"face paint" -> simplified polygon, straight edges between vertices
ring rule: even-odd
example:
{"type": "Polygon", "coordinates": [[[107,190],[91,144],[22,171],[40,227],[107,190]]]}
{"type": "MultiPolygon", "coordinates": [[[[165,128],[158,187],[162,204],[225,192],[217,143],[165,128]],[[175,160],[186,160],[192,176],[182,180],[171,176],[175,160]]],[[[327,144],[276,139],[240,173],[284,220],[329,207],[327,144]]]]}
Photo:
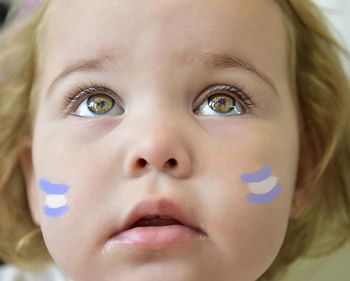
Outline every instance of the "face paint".
{"type": "Polygon", "coordinates": [[[242,174],[241,179],[242,182],[248,184],[250,192],[247,196],[247,201],[251,203],[260,204],[270,203],[281,191],[281,187],[278,182],[278,178],[273,175],[270,166],[265,166],[261,168],[261,169],[254,173],[242,174]]]}
{"type": "Polygon", "coordinates": [[[67,200],[64,194],[66,194],[69,190],[69,186],[65,184],[54,184],[44,179],[40,179],[39,184],[41,190],[46,193],[45,204],[44,208],[43,209],[44,214],[45,214],[50,217],[59,217],[63,215],[68,212],[69,209],[67,205],[67,200]]]}

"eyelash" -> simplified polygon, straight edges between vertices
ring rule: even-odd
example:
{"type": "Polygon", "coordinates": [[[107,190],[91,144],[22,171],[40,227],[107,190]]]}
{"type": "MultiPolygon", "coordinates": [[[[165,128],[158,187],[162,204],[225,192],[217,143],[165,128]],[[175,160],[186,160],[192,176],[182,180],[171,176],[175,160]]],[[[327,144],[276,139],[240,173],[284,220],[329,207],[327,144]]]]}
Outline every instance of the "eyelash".
{"type": "MultiPolygon", "coordinates": [[[[98,84],[90,81],[89,85],[85,83],[76,85],[67,95],[65,98],[65,102],[64,109],[69,115],[73,111],[79,106],[82,101],[97,93],[101,93],[110,96],[119,106],[123,107],[123,104],[119,97],[110,89],[111,87],[105,84],[98,84]]],[[[228,95],[236,99],[237,97],[239,101],[243,103],[246,109],[256,106],[252,96],[245,95],[244,87],[238,84],[231,85],[227,84],[217,85],[208,87],[204,92],[204,96],[199,99],[200,102],[195,102],[196,108],[211,96],[217,94],[223,93],[228,95]]]]}
{"type": "Polygon", "coordinates": [[[227,84],[222,84],[208,87],[204,92],[204,96],[199,99],[200,102],[196,103],[196,109],[198,106],[198,104],[201,104],[211,96],[217,94],[225,94],[230,96],[235,99],[237,99],[237,97],[239,101],[243,103],[247,110],[252,107],[256,107],[256,103],[254,101],[252,96],[248,96],[245,92],[244,87],[238,84],[230,85],[229,83],[227,84]]]}
{"type": "Polygon", "coordinates": [[[123,104],[118,96],[110,89],[111,87],[107,85],[103,84],[97,84],[91,81],[90,82],[89,84],[79,84],[74,87],[73,90],[70,91],[65,98],[65,103],[64,108],[69,114],[72,111],[76,110],[82,101],[98,93],[104,94],[109,96],[110,97],[115,101],[117,105],[122,106],[123,106],[123,104]]]}

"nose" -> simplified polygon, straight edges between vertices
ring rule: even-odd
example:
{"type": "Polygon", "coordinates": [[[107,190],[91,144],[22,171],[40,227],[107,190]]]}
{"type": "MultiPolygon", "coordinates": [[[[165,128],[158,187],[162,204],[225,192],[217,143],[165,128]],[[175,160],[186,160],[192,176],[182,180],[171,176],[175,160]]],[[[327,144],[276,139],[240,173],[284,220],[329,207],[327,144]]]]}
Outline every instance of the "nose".
{"type": "Polygon", "coordinates": [[[191,174],[192,164],[189,145],[179,132],[174,128],[170,128],[165,125],[151,128],[145,128],[133,136],[133,140],[130,141],[129,151],[126,155],[124,163],[124,170],[126,175],[130,177],[138,177],[151,172],[164,173],[170,176],[178,178],[186,178],[191,174]]]}

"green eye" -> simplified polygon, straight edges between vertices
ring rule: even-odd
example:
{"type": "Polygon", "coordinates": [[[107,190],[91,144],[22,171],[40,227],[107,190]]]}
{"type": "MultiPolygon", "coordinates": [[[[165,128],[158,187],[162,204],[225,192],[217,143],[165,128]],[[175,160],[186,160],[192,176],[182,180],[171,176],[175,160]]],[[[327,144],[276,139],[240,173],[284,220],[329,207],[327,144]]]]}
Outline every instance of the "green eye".
{"type": "Polygon", "coordinates": [[[97,114],[104,114],[109,112],[113,107],[115,102],[114,101],[110,96],[103,94],[96,94],[98,95],[94,95],[88,98],[87,103],[88,108],[92,113],[97,114]]]}
{"type": "Polygon", "coordinates": [[[224,114],[230,112],[236,106],[236,102],[234,98],[230,96],[221,94],[217,94],[212,96],[208,99],[208,104],[211,109],[218,113],[220,113],[224,114]]]}
{"type": "MultiPolygon", "coordinates": [[[[206,98],[196,111],[195,110],[196,114],[203,116],[235,116],[245,114],[246,110],[244,106],[240,100],[246,100],[250,101],[250,98],[245,95],[244,93],[237,90],[235,88],[231,89],[231,87],[225,86],[217,86],[219,87],[210,90],[210,92],[215,91],[217,92],[212,94],[209,93],[206,98]],[[230,94],[226,94],[225,91],[230,92],[230,94]],[[239,97],[232,96],[234,95],[239,96],[239,97]]],[[[247,104],[248,107],[251,104],[247,104]]]]}

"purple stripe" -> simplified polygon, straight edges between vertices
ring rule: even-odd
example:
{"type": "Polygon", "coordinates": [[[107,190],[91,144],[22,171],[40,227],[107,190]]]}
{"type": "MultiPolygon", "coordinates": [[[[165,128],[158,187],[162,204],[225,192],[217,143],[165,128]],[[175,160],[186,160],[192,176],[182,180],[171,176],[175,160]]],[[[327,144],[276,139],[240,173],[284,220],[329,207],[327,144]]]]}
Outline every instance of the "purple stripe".
{"type": "Polygon", "coordinates": [[[271,202],[279,193],[281,191],[281,187],[279,183],[277,183],[271,191],[267,193],[263,194],[259,194],[249,193],[247,196],[247,201],[251,203],[263,204],[271,202]]]}
{"type": "Polygon", "coordinates": [[[39,181],[39,185],[42,191],[43,191],[48,194],[53,194],[58,195],[67,193],[69,190],[69,186],[65,184],[54,184],[44,179],[40,179],[39,181]]]}
{"type": "Polygon", "coordinates": [[[52,217],[59,217],[63,215],[68,212],[69,209],[67,205],[57,208],[52,208],[45,206],[43,209],[44,212],[47,216],[52,217]]]}
{"type": "Polygon", "coordinates": [[[270,167],[268,166],[263,166],[261,169],[254,173],[250,173],[242,174],[241,177],[241,181],[248,184],[249,183],[253,183],[260,182],[266,179],[272,175],[272,172],[270,167]]]}

